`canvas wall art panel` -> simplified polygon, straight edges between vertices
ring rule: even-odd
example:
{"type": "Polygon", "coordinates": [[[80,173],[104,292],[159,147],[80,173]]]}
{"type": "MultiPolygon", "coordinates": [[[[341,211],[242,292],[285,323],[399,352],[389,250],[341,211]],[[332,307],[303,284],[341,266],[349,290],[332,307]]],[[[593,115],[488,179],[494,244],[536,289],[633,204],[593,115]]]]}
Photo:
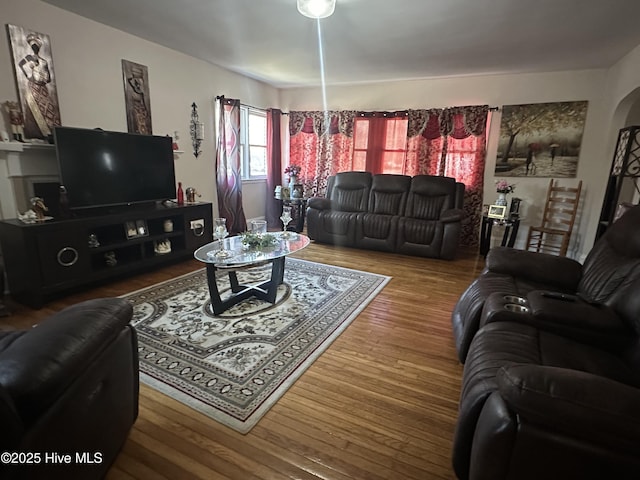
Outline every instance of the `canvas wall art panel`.
{"type": "Polygon", "coordinates": [[[577,169],[588,105],[586,101],[513,105],[503,106],[495,171],[495,175],[518,177],[576,177],[577,169]]]}
{"type": "Polygon", "coordinates": [[[122,66],[124,85],[126,113],[127,117],[127,127],[129,133],[152,134],[152,129],[149,88],[148,71],[146,66],[122,59],[122,66]]]}
{"type": "Polygon", "coordinates": [[[23,129],[24,139],[51,139],[54,126],[61,126],[61,121],[50,39],[48,35],[30,30],[19,26],[7,24],[8,33],[20,105],[24,124],[23,129]]]}

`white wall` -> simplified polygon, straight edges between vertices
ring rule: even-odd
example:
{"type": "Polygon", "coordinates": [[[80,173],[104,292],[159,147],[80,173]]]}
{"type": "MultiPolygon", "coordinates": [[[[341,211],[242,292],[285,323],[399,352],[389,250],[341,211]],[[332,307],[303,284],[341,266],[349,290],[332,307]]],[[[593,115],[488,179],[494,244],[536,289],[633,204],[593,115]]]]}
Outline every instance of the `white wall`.
{"type": "MultiPolygon", "coordinates": [[[[107,130],[127,131],[121,58],[148,66],[153,133],[160,135],[179,133],[179,147],[185,152],[175,161],[177,181],[181,181],[184,187],[195,187],[202,195],[201,200],[214,202],[214,215],[217,215],[214,169],[213,100],[218,95],[241,99],[243,103],[265,108],[277,105],[278,91],[274,88],[172,50],[65,11],[37,0],[2,0],[2,22],[16,25],[50,35],[61,115],[63,125],[87,128],[100,127],[107,130]],[[206,135],[203,145],[203,152],[197,159],[193,156],[189,134],[191,104],[195,101],[198,106],[200,120],[205,123],[206,135]]],[[[0,34],[0,102],[18,99],[7,36],[0,34]]],[[[264,215],[264,186],[247,185],[244,192],[247,218],[264,215]]],[[[3,117],[0,130],[10,130],[3,117]]]]}
{"type": "MultiPolygon", "coordinates": [[[[550,102],[589,100],[589,106],[576,179],[562,179],[561,184],[576,185],[579,179],[583,180],[583,212],[599,211],[604,187],[604,175],[608,174],[610,158],[603,145],[603,135],[608,132],[608,120],[605,115],[604,91],[607,77],[606,70],[579,71],[536,74],[477,76],[431,79],[350,86],[333,86],[326,88],[327,108],[335,110],[349,109],[368,110],[396,110],[484,104],[501,107],[505,105],[550,102]]],[[[514,195],[523,199],[522,207],[524,218],[516,246],[522,246],[526,238],[527,225],[539,223],[550,178],[508,178],[517,185],[514,195]]],[[[485,174],[485,188],[484,203],[493,204],[497,195],[494,189],[495,168],[500,122],[500,112],[493,112],[492,117],[485,174]]],[[[284,110],[314,110],[322,108],[322,94],[319,88],[286,89],[281,95],[281,105],[284,110]]],[[[578,222],[571,247],[573,256],[580,257],[582,251],[588,251],[592,245],[595,231],[592,215],[583,214],[578,222]]]]}

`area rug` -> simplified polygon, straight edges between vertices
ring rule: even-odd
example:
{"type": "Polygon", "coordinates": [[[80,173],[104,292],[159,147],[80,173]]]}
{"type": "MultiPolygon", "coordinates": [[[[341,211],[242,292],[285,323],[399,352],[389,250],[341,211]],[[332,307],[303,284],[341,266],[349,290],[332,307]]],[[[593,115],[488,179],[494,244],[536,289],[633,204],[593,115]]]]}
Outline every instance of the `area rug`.
{"type": "MultiPolygon", "coordinates": [[[[291,258],[286,258],[284,282],[278,289],[277,301],[273,305],[257,299],[247,299],[217,317],[210,313],[206,271],[202,269],[124,296],[134,307],[133,323],[138,333],[141,378],[143,382],[242,433],[247,433],[296,380],[346,328],[387,283],[390,277],[291,258]]],[[[237,272],[240,282],[257,282],[270,276],[270,265],[237,272]]],[[[228,275],[218,277],[219,292],[229,292],[228,275]]]]}

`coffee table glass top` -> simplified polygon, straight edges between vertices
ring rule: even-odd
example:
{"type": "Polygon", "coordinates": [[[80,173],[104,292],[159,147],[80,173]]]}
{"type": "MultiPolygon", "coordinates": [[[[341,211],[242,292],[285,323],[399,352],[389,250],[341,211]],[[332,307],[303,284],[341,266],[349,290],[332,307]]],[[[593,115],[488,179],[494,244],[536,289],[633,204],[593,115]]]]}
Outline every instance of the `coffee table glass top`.
{"type": "Polygon", "coordinates": [[[275,245],[263,248],[246,248],[242,243],[242,236],[234,236],[223,239],[223,248],[229,252],[229,256],[225,258],[216,257],[216,252],[220,251],[220,241],[217,240],[199,248],[194,252],[194,257],[198,260],[202,262],[215,265],[219,267],[234,267],[272,260],[288,255],[304,248],[309,245],[310,241],[306,235],[296,233],[288,232],[290,238],[283,238],[282,232],[269,232],[269,234],[274,236],[277,240],[275,245]]]}

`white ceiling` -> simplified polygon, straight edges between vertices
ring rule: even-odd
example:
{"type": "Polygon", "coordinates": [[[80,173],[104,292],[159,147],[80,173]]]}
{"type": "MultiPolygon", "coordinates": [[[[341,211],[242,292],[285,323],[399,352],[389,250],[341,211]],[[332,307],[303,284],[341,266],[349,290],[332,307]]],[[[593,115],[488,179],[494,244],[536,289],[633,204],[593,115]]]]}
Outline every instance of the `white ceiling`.
{"type": "MultiPolygon", "coordinates": [[[[326,84],[355,83],[465,75],[607,68],[640,43],[640,0],[338,0],[334,16],[319,21],[323,43],[326,84]]],[[[293,0],[44,0],[45,2],[280,88],[315,85],[321,82],[316,21],[299,15],[293,0]]]]}

